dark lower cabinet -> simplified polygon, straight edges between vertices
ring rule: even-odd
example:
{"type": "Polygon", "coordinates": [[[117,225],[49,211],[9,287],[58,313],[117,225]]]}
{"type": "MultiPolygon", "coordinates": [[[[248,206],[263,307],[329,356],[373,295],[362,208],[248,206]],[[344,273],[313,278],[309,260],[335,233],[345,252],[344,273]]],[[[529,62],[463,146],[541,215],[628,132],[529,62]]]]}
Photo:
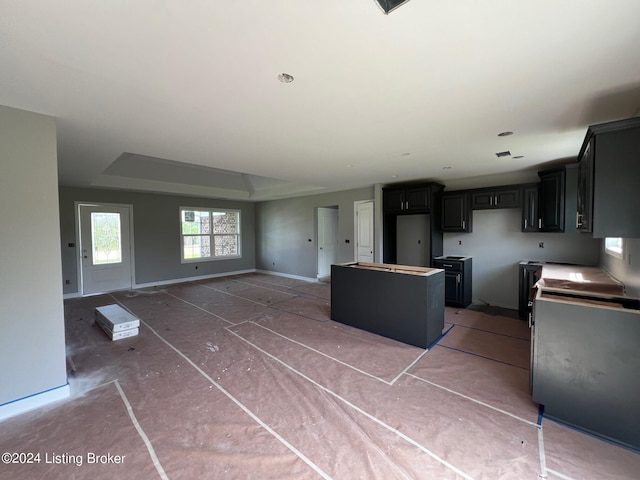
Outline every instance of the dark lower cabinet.
{"type": "Polygon", "coordinates": [[[542,263],[538,263],[534,261],[530,261],[524,260],[519,263],[519,295],[518,310],[520,318],[527,319],[528,315],[531,311],[530,302],[533,302],[532,293],[532,289],[538,278],[537,273],[542,267],[542,263]]]}
{"type": "Polygon", "coordinates": [[[472,298],[472,261],[471,257],[455,256],[445,256],[434,259],[434,267],[445,270],[445,304],[464,308],[471,304],[472,298]]]}

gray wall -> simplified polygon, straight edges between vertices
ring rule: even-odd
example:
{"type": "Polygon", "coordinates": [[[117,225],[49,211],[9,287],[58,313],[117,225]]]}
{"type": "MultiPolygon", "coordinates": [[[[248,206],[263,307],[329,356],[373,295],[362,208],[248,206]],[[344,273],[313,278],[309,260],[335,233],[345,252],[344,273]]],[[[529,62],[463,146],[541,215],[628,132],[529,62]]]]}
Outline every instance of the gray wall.
{"type": "Polygon", "coordinates": [[[598,265],[600,246],[600,241],[577,233],[521,233],[521,211],[517,209],[501,209],[497,210],[478,210],[473,212],[473,233],[444,233],[444,255],[468,255],[473,257],[472,263],[473,273],[472,296],[473,300],[507,308],[518,309],[518,261],[527,260],[554,261],[590,265],[598,265]],[[540,241],[544,243],[544,248],[539,248],[540,241]]]}
{"type": "Polygon", "coordinates": [[[517,263],[522,260],[553,261],[588,265],[598,265],[602,241],[580,233],[575,230],[575,218],[577,195],[577,173],[576,164],[567,165],[565,217],[565,233],[521,233],[522,214],[520,209],[479,210],[473,211],[473,233],[444,233],[444,255],[469,255],[473,257],[473,274],[472,299],[476,301],[513,309],[518,308],[518,270],[517,263]],[[538,246],[542,241],[544,248],[538,246]]]}
{"type": "Polygon", "coordinates": [[[63,310],[59,245],[59,219],[58,214],[56,132],[55,120],[51,117],[0,106],[0,219],[2,223],[0,257],[1,272],[0,279],[0,405],[67,385],[63,310]]]}
{"type": "Polygon", "coordinates": [[[354,201],[373,200],[374,196],[373,187],[353,190],[263,202],[256,204],[256,236],[259,240],[256,246],[256,269],[271,271],[309,278],[317,278],[317,253],[316,249],[317,233],[317,208],[337,206],[339,210],[338,217],[338,263],[354,260],[354,201]]]}
{"type": "Polygon", "coordinates": [[[604,253],[604,240],[601,241],[601,266],[616,278],[625,284],[626,291],[627,295],[640,299],[640,239],[635,238],[633,239],[624,239],[624,258],[618,258],[604,253]]]}
{"type": "Polygon", "coordinates": [[[75,202],[97,202],[133,205],[133,221],[135,276],[135,283],[138,285],[246,270],[255,268],[255,209],[253,203],[171,195],[165,195],[114,190],[88,189],[60,187],[60,217],[63,281],[69,280],[70,284],[64,286],[64,294],[79,293],[77,269],[77,252],[75,247],[69,247],[70,243],[77,245],[75,221],[75,202]],[[241,225],[242,259],[208,261],[181,264],[179,206],[214,208],[241,209],[241,225]]]}

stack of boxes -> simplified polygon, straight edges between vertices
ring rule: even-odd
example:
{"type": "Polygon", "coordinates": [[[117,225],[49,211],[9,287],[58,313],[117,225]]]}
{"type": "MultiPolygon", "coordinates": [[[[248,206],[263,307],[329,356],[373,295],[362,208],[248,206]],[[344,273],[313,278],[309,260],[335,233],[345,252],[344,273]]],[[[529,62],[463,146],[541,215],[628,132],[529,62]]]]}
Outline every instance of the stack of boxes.
{"type": "Polygon", "coordinates": [[[140,322],[137,318],[117,304],[113,304],[100,307],[96,307],[95,311],[96,321],[101,327],[112,341],[126,338],[138,335],[140,322]]]}

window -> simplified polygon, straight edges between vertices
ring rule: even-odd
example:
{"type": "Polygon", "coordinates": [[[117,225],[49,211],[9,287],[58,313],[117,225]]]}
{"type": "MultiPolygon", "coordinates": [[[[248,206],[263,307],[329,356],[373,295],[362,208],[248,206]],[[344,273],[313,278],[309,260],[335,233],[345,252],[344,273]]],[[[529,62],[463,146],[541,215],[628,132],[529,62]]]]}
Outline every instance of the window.
{"type": "Polygon", "coordinates": [[[618,237],[606,237],[605,240],[605,252],[611,255],[619,258],[623,258],[623,239],[618,237]]]}
{"type": "Polygon", "coordinates": [[[241,258],[240,243],[240,210],[214,210],[199,208],[180,207],[181,231],[181,258],[183,263],[197,261],[236,258],[241,258]]]}
{"type": "Polygon", "coordinates": [[[120,213],[91,212],[91,233],[92,239],[91,243],[93,249],[92,253],[93,265],[101,265],[118,263],[122,263],[121,236],[120,213]]]}

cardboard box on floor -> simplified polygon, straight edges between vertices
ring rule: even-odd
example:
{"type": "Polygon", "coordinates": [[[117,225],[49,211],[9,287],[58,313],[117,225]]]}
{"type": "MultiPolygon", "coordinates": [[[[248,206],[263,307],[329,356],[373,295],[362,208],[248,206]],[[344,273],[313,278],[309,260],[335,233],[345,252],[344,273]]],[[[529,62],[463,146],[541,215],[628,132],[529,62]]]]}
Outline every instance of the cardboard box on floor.
{"type": "Polygon", "coordinates": [[[96,321],[110,338],[113,341],[138,335],[140,322],[137,318],[117,304],[108,305],[95,308],[96,321]]]}

